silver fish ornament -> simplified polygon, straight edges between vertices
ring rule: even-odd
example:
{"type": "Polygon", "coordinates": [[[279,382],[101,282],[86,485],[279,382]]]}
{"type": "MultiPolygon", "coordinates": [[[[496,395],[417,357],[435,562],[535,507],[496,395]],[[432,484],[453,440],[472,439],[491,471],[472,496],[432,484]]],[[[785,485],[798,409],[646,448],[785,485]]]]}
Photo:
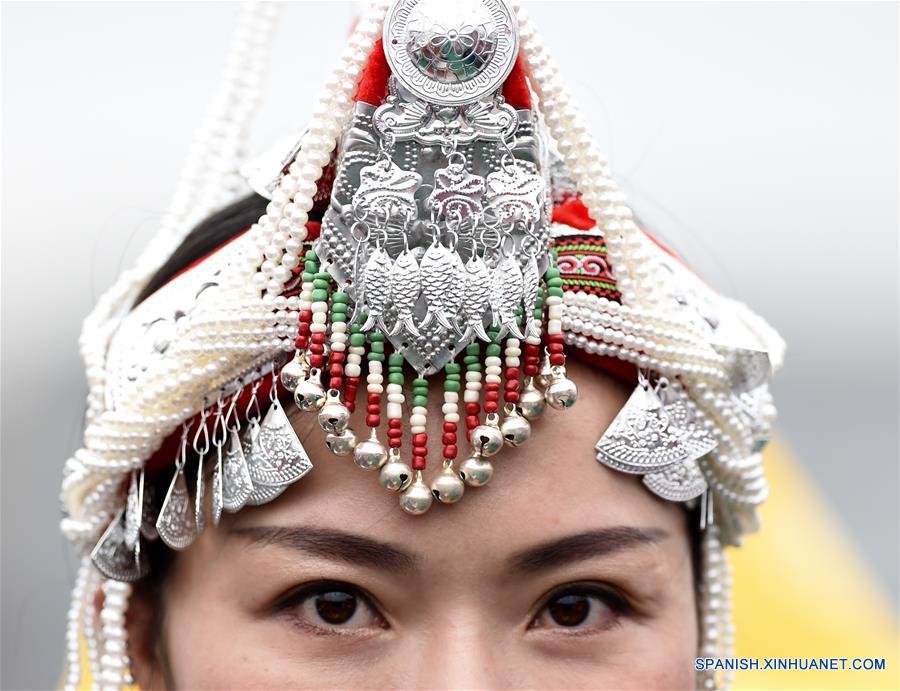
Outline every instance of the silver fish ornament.
{"type": "Polygon", "coordinates": [[[539,329],[535,326],[534,313],[538,290],[539,280],[539,272],[536,257],[532,254],[526,263],[523,273],[523,295],[522,300],[525,318],[525,328],[524,333],[526,337],[540,337],[539,329]]]}
{"type": "Polygon", "coordinates": [[[472,337],[473,333],[483,341],[489,342],[490,338],[484,329],[483,320],[485,312],[489,306],[491,297],[491,283],[490,272],[483,259],[474,253],[465,265],[465,284],[463,305],[462,305],[466,323],[466,327],[461,340],[466,341],[472,337]]]}
{"type": "Polygon", "coordinates": [[[500,335],[501,339],[508,331],[521,340],[524,337],[516,323],[516,311],[522,299],[523,287],[523,276],[517,260],[511,255],[507,255],[501,262],[493,274],[491,284],[491,304],[494,315],[494,324],[501,326],[500,335]]]}
{"type": "Polygon", "coordinates": [[[365,288],[364,295],[367,317],[361,329],[363,331],[370,331],[377,323],[382,330],[387,331],[384,322],[384,311],[390,296],[391,276],[393,269],[393,263],[390,257],[384,249],[377,246],[367,261],[363,270],[363,279],[365,288]]]}
{"type": "Polygon", "coordinates": [[[417,337],[421,336],[413,321],[413,311],[420,292],[420,269],[413,252],[407,248],[399,256],[394,264],[390,294],[390,298],[396,310],[396,320],[392,328],[388,333],[392,336],[404,329],[413,336],[417,337]]]}
{"type": "Polygon", "coordinates": [[[444,312],[453,330],[460,335],[458,316],[463,303],[464,294],[466,283],[466,273],[464,265],[460,256],[457,252],[451,250],[450,254],[451,260],[450,267],[451,279],[450,284],[444,297],[444,312]]]}
{"type": "Polygon", "coordinates": [[[449,331],[453,328],[444,313],[445,308],[444,300],[453,278],[451,270],[451,253],[441,242],[433,242],[425,251],[420,266],[421,288],[427,304],[427,311],[420,325],[423,329],[436,319],[441,326],[449,331]]]}

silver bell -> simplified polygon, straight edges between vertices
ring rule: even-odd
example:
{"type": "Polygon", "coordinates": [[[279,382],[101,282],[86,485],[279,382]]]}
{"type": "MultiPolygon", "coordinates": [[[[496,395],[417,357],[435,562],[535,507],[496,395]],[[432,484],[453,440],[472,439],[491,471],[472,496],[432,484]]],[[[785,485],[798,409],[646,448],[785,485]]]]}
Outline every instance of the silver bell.
{"type": "Polygon", "coordinates": [[[345,456],[352,452],[357,446],[357,436],[351,428],[347,427],[342,433],[338,434],[330,433],[326,435],[325,443],[334,455],[341,456],[345,456]]]}
{"type": "Polygon", "coordinates": [[[309,378],[299,383],[294,392],[294,399],[298,408],[303,411],[312,411],[322,407],[325,401],[325,392],[320,381],[318,370],[312,370],[310,374],[309,378]]]}
{"type": "Polygon", "coordinates": [[[564,368],[554,368],[554,374],[545,392],[545,397],[549,405],[556,409],[564,409],[572,407],[576,402],[578,393],[576,384],[571,380],[565,376],[565,372],[564,368]]]}
{"type": "Polygon", "coordinates": [[[401,491],[410,485],[413,477],[413,472],[409,465],[401,461],[399,457],[399,453],[392,449],[390,453],[388,462],[382,467],[379,476],[379,483],[386,489],[393,491],[401,491]]]}
{"type": "Polygon", "coordinates": [[[500,427],[501,433],[505,443],[509,446],[516,447],[525,443],[530,436],[531,430],[531,426],[527,419],[520,415],[514,406],[509,406],[506,411],[506,415],[500,427]]]}
{"type": "Polygon", "coordinates": [[[305,380],[309,369],[305,357],[297,353],[294,358],[283,367],[280,374],[281,381],[285,389],[291,392],[295,392],[300,383],[305,380]]]}
{"type": "Polygon", "coordinates": [[[431,486],[432,495],[441,502],[449,504],[457,502],[463,495],[465,489],[465,485],[462,479],[454,472],[452,463],[445,466],[441,472],[433,479],[431,486]]]}
{"type": "Polygon", "coordinates": [[[494,467],[489,460],[476,454],[474,456],[470,456],[459,465],[459,478],[470,487],[481,487],[487,484],[494,475],[494,467]]]}
{"type": "Polygon", "coordinates": [[[541,362],[540,370],[538,375],[535,379],[536,386],[541,389],[546,389],[549,385],[552,378],[552,366],[550,365],[549,358],[545,356],[541,362]]]}
{"type": "Polygon", "coordinates": [[[370,438],[358,444],[354,451],[354,462],[360,467],[366,470],[373,470],[381,468],[387,462],[387,452],[385,448],[377,438],[375,430],[373,428],[370,438]]]}
{"type": "Polygon", "coordinates": [[[403,510],[412,515],[419,515],[427,511],[431,506],[433,502],[433,495],[423,480],[421,471],[417,471],[415,481],[405,490],[400,494],[400,505],[403,510]]]}
{"type": "Polygon", "coordinates": [[[497,423],[497,417],[495,413],[487,416],[485,424],[479,425],[472,430],[470,439],[475,451],[480,455],[486,457],[492,456],[499,452],[503,446],[503,437],[497,423]]]}
{"type": "Polygon", "coordinates": [[[339,434],[343,432],[348,426],[350,417],[350,411],[344,404],[340,402],[340,397],[338,392],[332,389],[328,392],[326,401],[319,411],[318,416],[318,420],[321,428],[328,433],[339,434]]]}
{"type": "Polygon", "coordinates": [[[542,416],[546,407],[546,401],[544,395],[535,385],[533,379],[529,377],[526,381],[518,404],[522,415],[528,420],[534,420],[542,416]]]}

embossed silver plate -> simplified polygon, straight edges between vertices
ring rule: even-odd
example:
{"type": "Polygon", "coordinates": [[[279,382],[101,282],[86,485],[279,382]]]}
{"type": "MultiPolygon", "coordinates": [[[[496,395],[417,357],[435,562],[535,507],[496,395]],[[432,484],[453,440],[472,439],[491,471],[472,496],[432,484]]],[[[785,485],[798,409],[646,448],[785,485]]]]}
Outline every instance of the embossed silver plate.
{"type": "Polygon", "coordinates": [[[384,24],[383,39],[386,57],[394,75],[403,86],[423,100],[440,105],[459,105],[474,101],[499,88],[512,70],[518,51],[518,34],[515,15],[509,3],[504,0],[397,0],[389,10],[384,24]]]}

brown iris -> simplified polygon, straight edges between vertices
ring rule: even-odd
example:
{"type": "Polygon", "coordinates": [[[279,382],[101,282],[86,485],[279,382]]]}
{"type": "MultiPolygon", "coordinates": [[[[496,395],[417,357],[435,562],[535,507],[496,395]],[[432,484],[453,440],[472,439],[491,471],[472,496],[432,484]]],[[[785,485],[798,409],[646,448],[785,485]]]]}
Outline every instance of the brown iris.
{"type": "Polygon", "coordinates": [[[355,595],[342,591],[328,591],[317,595],[315,599],[315,606],[318,614],[327,624],[338,625],[346,623],[355,613],[357,606],[357,599],[355,595]]]}
{"type": "Polygon", "coordinates": [[[583,623],[587,618],[590,612],[591,606],[590,598],[584,595],[576,594],[567,594],[555,598],[548,603],[547,609],[555,624],[566,627],[574,627],[583,623]]]}

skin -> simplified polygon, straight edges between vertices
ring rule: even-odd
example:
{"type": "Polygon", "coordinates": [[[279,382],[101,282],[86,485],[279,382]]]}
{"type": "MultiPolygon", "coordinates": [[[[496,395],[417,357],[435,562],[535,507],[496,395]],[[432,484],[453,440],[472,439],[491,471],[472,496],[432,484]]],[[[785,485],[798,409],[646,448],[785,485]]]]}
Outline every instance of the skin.
{"type": "MultiPolygon", "coordinates": [[[[362,471],[349,459],[330,455],[310,414],[297,416],[294,423],[316,467],[272,504],[226,516],[175,559],[163,592],[161,627],[148,597],[135,596],[128,614],[134,675],[141,688],[443,688],[694,689],[693,663],[698,645],[692,567],[686,515],[681,507],[655,498],[635,477],[609,470],[595,461],[592,447],[627,398],[628,388],[601,372],[573,362],[568,371],[579,385],[579,403],[565,414],[548,409],[525,447],[495,456],[495,476],[487,488],[468,488],[459,506],[434,506],[425,516],[408,516],[399,508],[396,496],[379,488],[375,474],[362,471]],[[343,625],[330,625],[317,609],[330,596],[353,604],[353,595],[302,594],[302,587],[337,580],[345,585],[325,585],[325,592],[360,589],[371,602],[356,598],[354,615],[343,625]],[[559,625],[554,611],[568,624],[587,613],[580,625],[559,625]],[[559,600],[558,590],[572,584],[568,599],[559,600]]],[[[438,392],[432,392],[429,438],[440,440],[438,392]]],[[[357,431],[365,428],[357,415],[352,424],[357,431]]],[[[430,464],[439,465],[433,449],[430,464]]]]}

